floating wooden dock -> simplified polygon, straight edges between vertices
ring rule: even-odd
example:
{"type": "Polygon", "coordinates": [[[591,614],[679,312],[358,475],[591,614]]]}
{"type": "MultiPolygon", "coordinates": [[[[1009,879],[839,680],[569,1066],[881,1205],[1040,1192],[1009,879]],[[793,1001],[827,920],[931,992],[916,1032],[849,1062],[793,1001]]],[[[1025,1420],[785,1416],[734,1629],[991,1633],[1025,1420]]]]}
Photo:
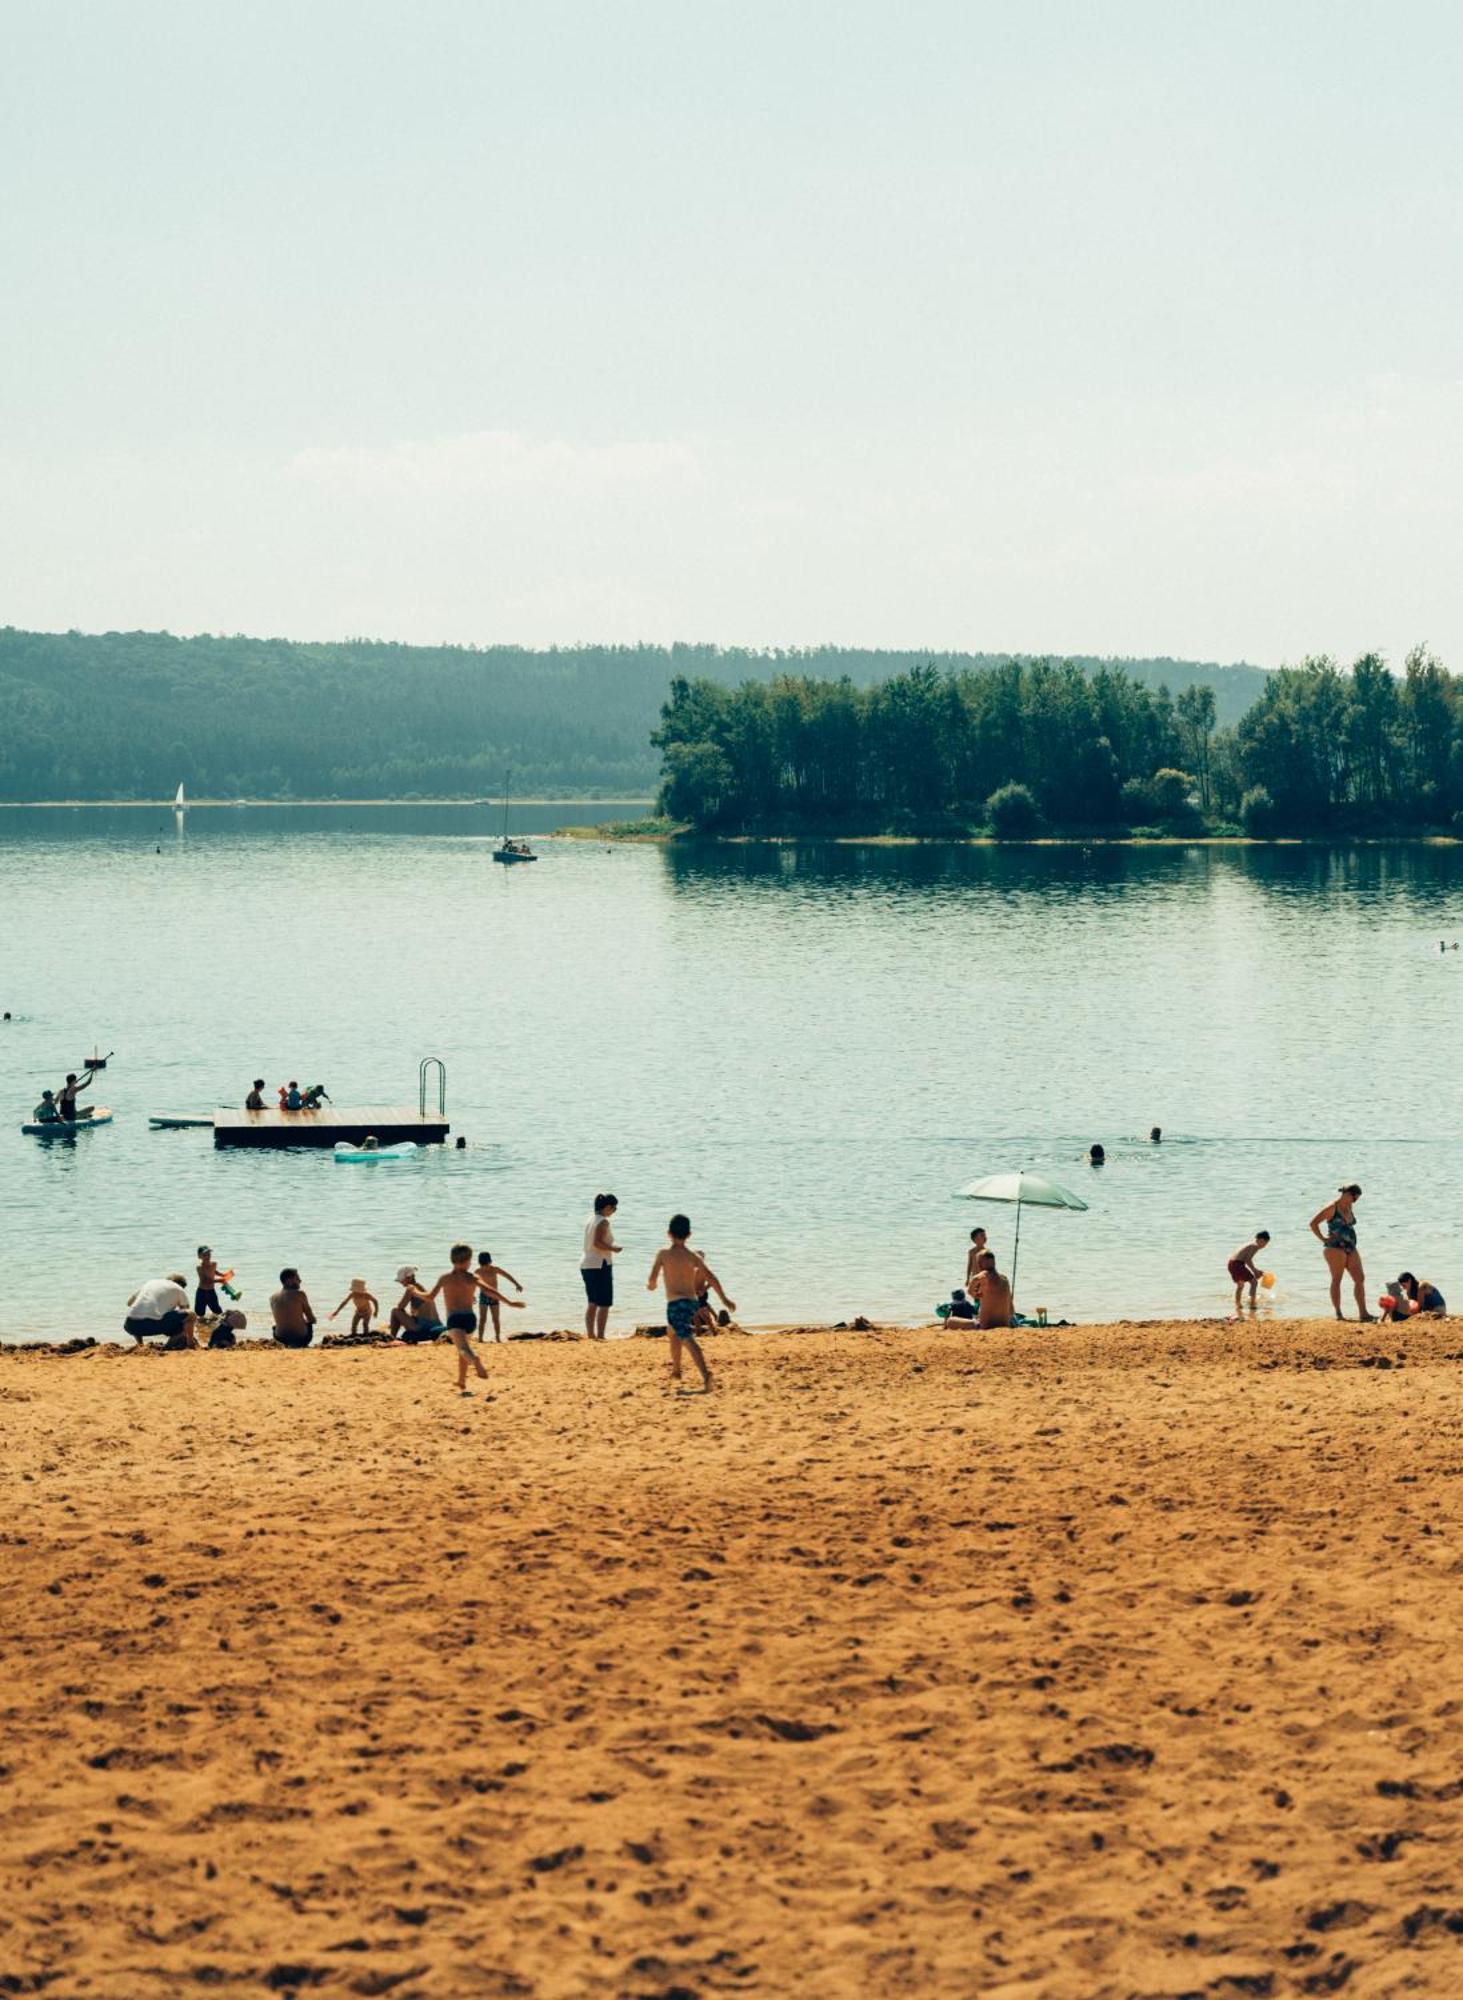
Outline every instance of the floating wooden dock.
{"type": "Polygon", "coordinates": [[[374,1136],[383,1147],[411,1141],[421,1145],[444,1143],[451,1128],[444,1114],[431,1116],[409,1106],[337,1107],[329,1104],[317,1110],[286,1111],[274,1107],[256,1111],[220,1107],[213,1115],[214,1147],[330,1148],[341,1142],[359,1145],[367,1136],[374,1136]]]}

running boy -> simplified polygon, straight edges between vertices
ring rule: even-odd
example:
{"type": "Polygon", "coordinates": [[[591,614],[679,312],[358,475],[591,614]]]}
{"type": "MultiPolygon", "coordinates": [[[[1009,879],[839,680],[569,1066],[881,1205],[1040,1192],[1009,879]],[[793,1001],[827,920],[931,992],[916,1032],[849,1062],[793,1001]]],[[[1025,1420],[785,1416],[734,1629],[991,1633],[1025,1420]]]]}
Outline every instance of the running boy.
{"type": "Polygon", "coordinates": [[[349,1303],[353,1308],[351,1334],[370,1332],[375,1315],[379,1312],[379,1301],[368,1290],[363,1279],[354,1276],[350,1281],[348,1294],[328,1316],[333,1320],[349,1303]]]}
{"type": "Polygon", "coordinates": [[[687,1247],[692,1225],[684,1214],[672,1215],[668,1225],[669,1246],[658,1253],[647,1282],[647,1289],[654,1291],[658,1281],[664,1280],[670,1349],[669,1362],[671,1379],[678,1381],[682,1378],[682,1350],[688,1350],[700,1373],[704,1390],[712,1388],[710,1373],[693,1330],[702,1305],[702,1290],[714,1288],[732,1312],[735,1305],[698,1253],[687,1247]]]}
{"type": "Polygon", "coordinates": [[[435,1301],[440,1293],[446,1312],[446,1329],[458,1354],[458,1386],[460,1394],[467,1394],[467,1370],[470,1362],[480,1378],[487,1379],[487,1372],[470,1344],[477,1325],[477,1299],[480,1292],[511,1306],[521,1306],[521,1300],[508,1301],[470,1267],[472,1247],[458,1243],[450,1250],[451,1268],[440,1277],[427,1296],[435,1301]]]}
{"type": "Polygon", "coordinates": [[[494,1263],[490,1252],[484,1250],[477,1255],[477,1275],[494,1289],[481,1292],[478,1301],[477,1336],[480,1342],[484,1339],[488,1318],[491,1314],[495,1342],[501,1342],[500,1307],[503,1295],[496,1289],[501,1281],[506,1280],[522,1294],[523,1286],[510,1272],[494,1263]]]}
{"type": "Polygon", "coordinates": [[[1249,1303],[1252,1310],[1256,1307],[1257,1288],[1262,1276],[1254,1261],[1260,1250],[1270,1242],[1270,1231],[1259,1230],[1252,1241],[1235,1253],[1227,1263],[1228,1275],[1235,1285],[1235,1306],[1237,1315],[1243,1310],[1242,1295],[1245,1285],[1249,1286],[1249,1303]]]}

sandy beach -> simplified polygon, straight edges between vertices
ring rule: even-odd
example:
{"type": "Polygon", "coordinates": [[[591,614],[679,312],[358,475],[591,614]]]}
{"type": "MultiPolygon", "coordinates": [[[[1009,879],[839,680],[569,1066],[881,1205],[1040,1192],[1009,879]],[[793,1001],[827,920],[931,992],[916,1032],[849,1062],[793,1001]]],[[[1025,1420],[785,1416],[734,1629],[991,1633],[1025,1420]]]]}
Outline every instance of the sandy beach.
{"type": "Polygon", "coordinates": [[[490,1346],[491,1398],[457,1399],[447,1350],[0,1355],[5,1484],[0,1992],[134,1997],[187,1992],[427,1996],[1036,1995],[1084,2000],[1463,1992],[1463,1518],[1463,1325],[1294,1322],[1133,1324],[1037,1334],[794,1332],[713,1342],[714,1395],[671,1394],[658,1342],[490,1346]]]}

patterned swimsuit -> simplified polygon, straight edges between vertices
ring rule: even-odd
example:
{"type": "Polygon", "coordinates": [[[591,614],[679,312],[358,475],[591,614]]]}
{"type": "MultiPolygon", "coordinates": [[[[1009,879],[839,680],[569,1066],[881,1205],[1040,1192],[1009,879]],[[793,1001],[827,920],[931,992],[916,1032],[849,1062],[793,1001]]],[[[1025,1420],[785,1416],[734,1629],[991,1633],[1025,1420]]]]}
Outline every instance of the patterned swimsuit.
{"type": "Polygon", "coordinates": [[[1338,1202],[1327,1222],[1327,1237],[1324,1247],[1347,1253],[1354,1252],[1357,1246],[1357,1235],[1354,1220],[1349,1221],[1342,1215],[1338,1202]]]}

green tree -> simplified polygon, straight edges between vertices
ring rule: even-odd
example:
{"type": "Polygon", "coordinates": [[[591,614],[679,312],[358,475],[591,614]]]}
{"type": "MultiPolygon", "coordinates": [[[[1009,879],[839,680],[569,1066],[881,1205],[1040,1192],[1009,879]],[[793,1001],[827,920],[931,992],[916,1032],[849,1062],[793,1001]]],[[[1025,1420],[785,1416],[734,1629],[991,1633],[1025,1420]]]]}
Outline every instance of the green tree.
{"type": "Polygon", "coordinates": [[[1404,680],[1398,695],[1398,736],[1405,794],[1415,802],[1419,817],[1444,822],[1450,819],[1458,798],[1450,783],[1451,750],[1457,723],[1458,708],[1454,686],[1445,670],[1423,646],[1414,648],[1406,657],[1404,680]]]}
{"type": "Polygon", "coordinates": [[[724,822],[734,791],[733,770],[727,756],[711,742],[671,744],[667,751],[658,809],[665,815],[701,829],[712,829],[724,822]]]}
{"type": "Polygon", "coordinates": [[[1196,683],[1181,691],[1174,703],[1175,720],[1189,761],[1198,779],[1201,807],[1206,813],[1211,807],[1211,744],[1216,726],[1216,699],[1212,686],[1196,683]]]}
{"type": "Polygon", "coordinates": [[[987,802],[987,813],[992,834],[999,840],[1023,840],[1035,837],[1041,831],[1042,817],[1036,800],[1028,787],[1018,783],[1007,783],[991,795],[987,802]]]}
{"type": "Polygon", "coordinates": [[[1193,820],[1194,816],[1192,801],[1195,780],[1188,772],[1166,768],[1155,772],[1148,788],[1158,819],[1168,822],[1193,820]]]}
{"type": "Polygon", "coordinates": [[[1344,728],[1344,743],[1347,766],[1345,784],[1351,800],[1374,814],[1394,800],[1393,777],[1399,760],[1397,683],[1379,655],[1368,654],[1356,659],[1348,681],[1344,728]]]}
{"type": "Polygon", "coordinates": [[[1253,839],[1269,839],[1276,829],[1276,809],[1274,800],[1266,789],[1257,785],[1245,793],[1240,805],[1240,819],[1246,834],[1253,839]]]}

